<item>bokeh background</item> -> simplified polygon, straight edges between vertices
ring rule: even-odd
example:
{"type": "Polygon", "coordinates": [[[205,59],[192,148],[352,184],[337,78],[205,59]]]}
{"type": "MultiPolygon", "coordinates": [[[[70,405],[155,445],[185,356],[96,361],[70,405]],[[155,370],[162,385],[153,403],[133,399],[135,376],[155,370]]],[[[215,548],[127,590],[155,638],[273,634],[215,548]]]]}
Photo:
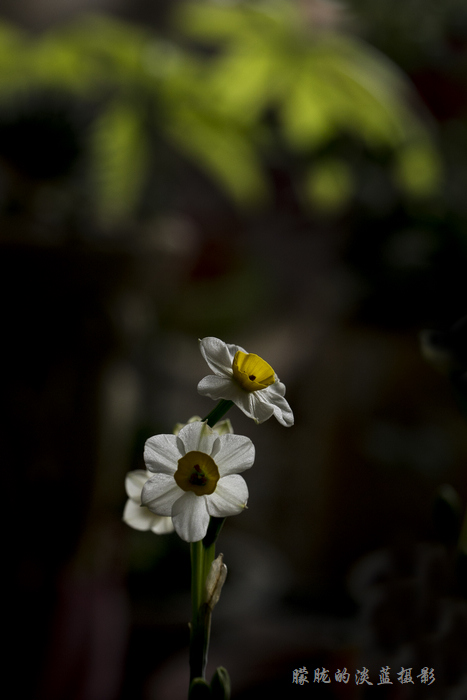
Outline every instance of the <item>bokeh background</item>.
{"type": "Polygon", "coordinates": [[[213,623],[209,672],[224,664],[232,674],[233,700],[280,695],[351,699],[467,699],[467,618],[464,576],[456,545],[467,496],[465,397],[467,225],[467,7],[464,1],[270,0],[193,2],[2,0],[0,23],[0,223],[4,406],[2,449],[6,510],[4,574],[11,588],[4,600],[9,671],[22,695],[40,700],[172,700],[186,697],[189,596],[189,549],[175,536],[136,532],[122,522],[125,473],[141,467],[144,440],[214,406],[196,393],[197,382],[209,372],[198,350],[198,338],[214,335],[265,357],[286,384],[296,426],[286,430],[273,419],[258,427],[235,408],[229,414],[236,432],[251,437],[257,449],[256,464],[248,475],[249,510],[227,521],[218,543],[230,571],[213,623]],[[374,687],[354,684],[355,670],[368,667],[374,687]],[[425,666],[435,669],[436,682],[427,688],[416,677],[425,666]],[[381,666],[391,666],[393,686],[377,686],[381,666]],[[331,684],[313,684],[314,668],[329,669],[331,684]],[[396,682],[400,667],[412,668],[414,686],[396,682]],[[310,683],[292,684],[293,670],[306,666],[310,683]],[[334,672],[345,667],[352,676],[347,686],[334,680],[334,672]]]}

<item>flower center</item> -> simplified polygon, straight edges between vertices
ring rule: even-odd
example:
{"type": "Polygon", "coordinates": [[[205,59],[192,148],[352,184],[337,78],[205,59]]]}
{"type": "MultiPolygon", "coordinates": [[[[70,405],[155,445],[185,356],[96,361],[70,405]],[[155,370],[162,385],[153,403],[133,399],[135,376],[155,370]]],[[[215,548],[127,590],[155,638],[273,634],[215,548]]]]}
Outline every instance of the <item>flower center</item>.
{"type": "Polygon", "coordinates": [[[251,392],[263,389],[275,382],[275,373],[271,366],[256,354],[247,354],[237,350],[234,358],[232,368],[234,377],[244,390],[251,392]]]}
{"type": "Polygon", "coordinates": [[[178,460],[178,468],[174,475],[174,478],[178,486],[185,491],[192,491],[198,496],[211,494],[215,491],[217,483],[220,477],[218,468],[213,459],[208,455],[202,452],[192,450],[178,460]]]}

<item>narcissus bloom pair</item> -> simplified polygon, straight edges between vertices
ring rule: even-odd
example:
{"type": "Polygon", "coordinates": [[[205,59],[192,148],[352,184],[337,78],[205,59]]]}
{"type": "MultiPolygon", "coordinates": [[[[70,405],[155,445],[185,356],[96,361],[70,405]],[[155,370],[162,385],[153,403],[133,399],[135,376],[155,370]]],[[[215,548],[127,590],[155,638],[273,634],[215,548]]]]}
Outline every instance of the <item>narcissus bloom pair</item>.
{"type": "MultiPolygon", "coordinates": [[[[221,428],[219,423],[213,431],[205,422],[194,419],[180,429],[177,435],[160,435],[150,438],[145,444],[144,459],[148,472],[134,472],[127,476],[127,490],[130,500],[125,508],[132,520],[125,518],[127,523],[139,529],[151,529],[155,532],[171,532],[172,523],[178,535],[188,543],[202,540],[206,534],[211,516],[224,517],[240,513],[246,506],[248,495],[247,485],[240,473],[253,466],[255,452],[251,439],[231,434],[231,426],[221,428]],[[136,482],[139,486],[143,514],[139,520],[134,510],[137,501],[136,482]]],[[[246,415],[261,423],[273,415],[285,426],[293,425],[293,414],[285,398],[285,388],[269,365],[257,355],[247,353],[239,346],[226,344],[216,338],[206,338],[200,341],[200,350],[214,374],[204,378],[198,385],[198,392],[211,398],[232,400],[246,415]]]]}

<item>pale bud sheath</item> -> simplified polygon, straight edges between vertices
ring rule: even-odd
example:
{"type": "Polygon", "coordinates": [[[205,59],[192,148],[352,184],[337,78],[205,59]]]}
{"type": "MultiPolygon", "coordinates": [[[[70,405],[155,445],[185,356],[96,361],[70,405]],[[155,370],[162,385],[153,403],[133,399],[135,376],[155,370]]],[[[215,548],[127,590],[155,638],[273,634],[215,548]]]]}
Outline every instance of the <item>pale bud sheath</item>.
{"type": "Polygon", "coordinates": [[[221,553],[212,563],[205,582],[205,591],[204,600],[210,609],[212,611],[219,600],[222,588],[226,579],[227,573],[227,567],[223,562],[223,554],[221,553]]]}

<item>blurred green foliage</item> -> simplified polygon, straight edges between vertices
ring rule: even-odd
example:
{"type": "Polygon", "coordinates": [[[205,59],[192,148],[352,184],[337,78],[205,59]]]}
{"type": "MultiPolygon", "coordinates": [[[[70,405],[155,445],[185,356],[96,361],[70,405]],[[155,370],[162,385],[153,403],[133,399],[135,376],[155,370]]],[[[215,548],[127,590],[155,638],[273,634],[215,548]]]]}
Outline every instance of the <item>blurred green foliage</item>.
{"type": "MultiPolygon", "coordinates": [[[[215,48],[217,53],[204,61],[202,80],[202,97],[226,117],[244,127],[253,142],[263,149],[272,135],[264,129],[264,116],[273,110],[279,123],[282,138],[291,150],[297,153],[314,154],[342,133],[358,137],[370,148],[389,148],[398,154],[397,164],[401,173],[397,180],[404,190],[417,195],[431,195],[439,183],[440,163],[426,127],[409,106],[407,99],[409,88],[404,79],[384,57],[360,41],[335,31],[321,31],[305,24],[297,6],[281,0],[269,0],[265,2],[226,4],[193,2],[182,4],[176,20],[184,32],[201,43],[215,48]],[[417,178],[422,164],[423,175],[417,178]]],[[[334,207],[348,200],[352,177],[345,163],[334,158],[331,165],[327,158],[321,163],[316,157],[304,168],[304,193],[327,211],[331,202],[334,207]]],[[[249,188],[249,193],[258,196],[263,192],[249,188]]]]}
{"type": "Polygon", "coordinates": [[[285,0],[265,0],[253,3],[188,2],[181,5],[174,16],[174,37],[170,41],[146,29],[103,16],[87,16],[35,38],[6,23],[0,23],[0,103],[5,108],[32,91],[54,90],[98,105],[86,135],[87,176],[98,223],[108,228],[134,217],[152,169],[157,168],[154,152],[154,134],[206,172],[238,205],[249,206],[266,202],[272,191],[263,160],[279,139],[292,152],[302,158],[299,188],[304,202],[328,213],[339,209],[351,198],[355,177],[351,164],[340,154],[329,155],[322,150],[342,132],[359,138],[370,149],[385,148],[392,154],[394,182],[410,196],[432,196],[440,182],[441,164],[427,127],[409,106],[407,82],[389,61],[361,41],[333,30],[322,30],[305,24],[296,5],[285,0]]]}

